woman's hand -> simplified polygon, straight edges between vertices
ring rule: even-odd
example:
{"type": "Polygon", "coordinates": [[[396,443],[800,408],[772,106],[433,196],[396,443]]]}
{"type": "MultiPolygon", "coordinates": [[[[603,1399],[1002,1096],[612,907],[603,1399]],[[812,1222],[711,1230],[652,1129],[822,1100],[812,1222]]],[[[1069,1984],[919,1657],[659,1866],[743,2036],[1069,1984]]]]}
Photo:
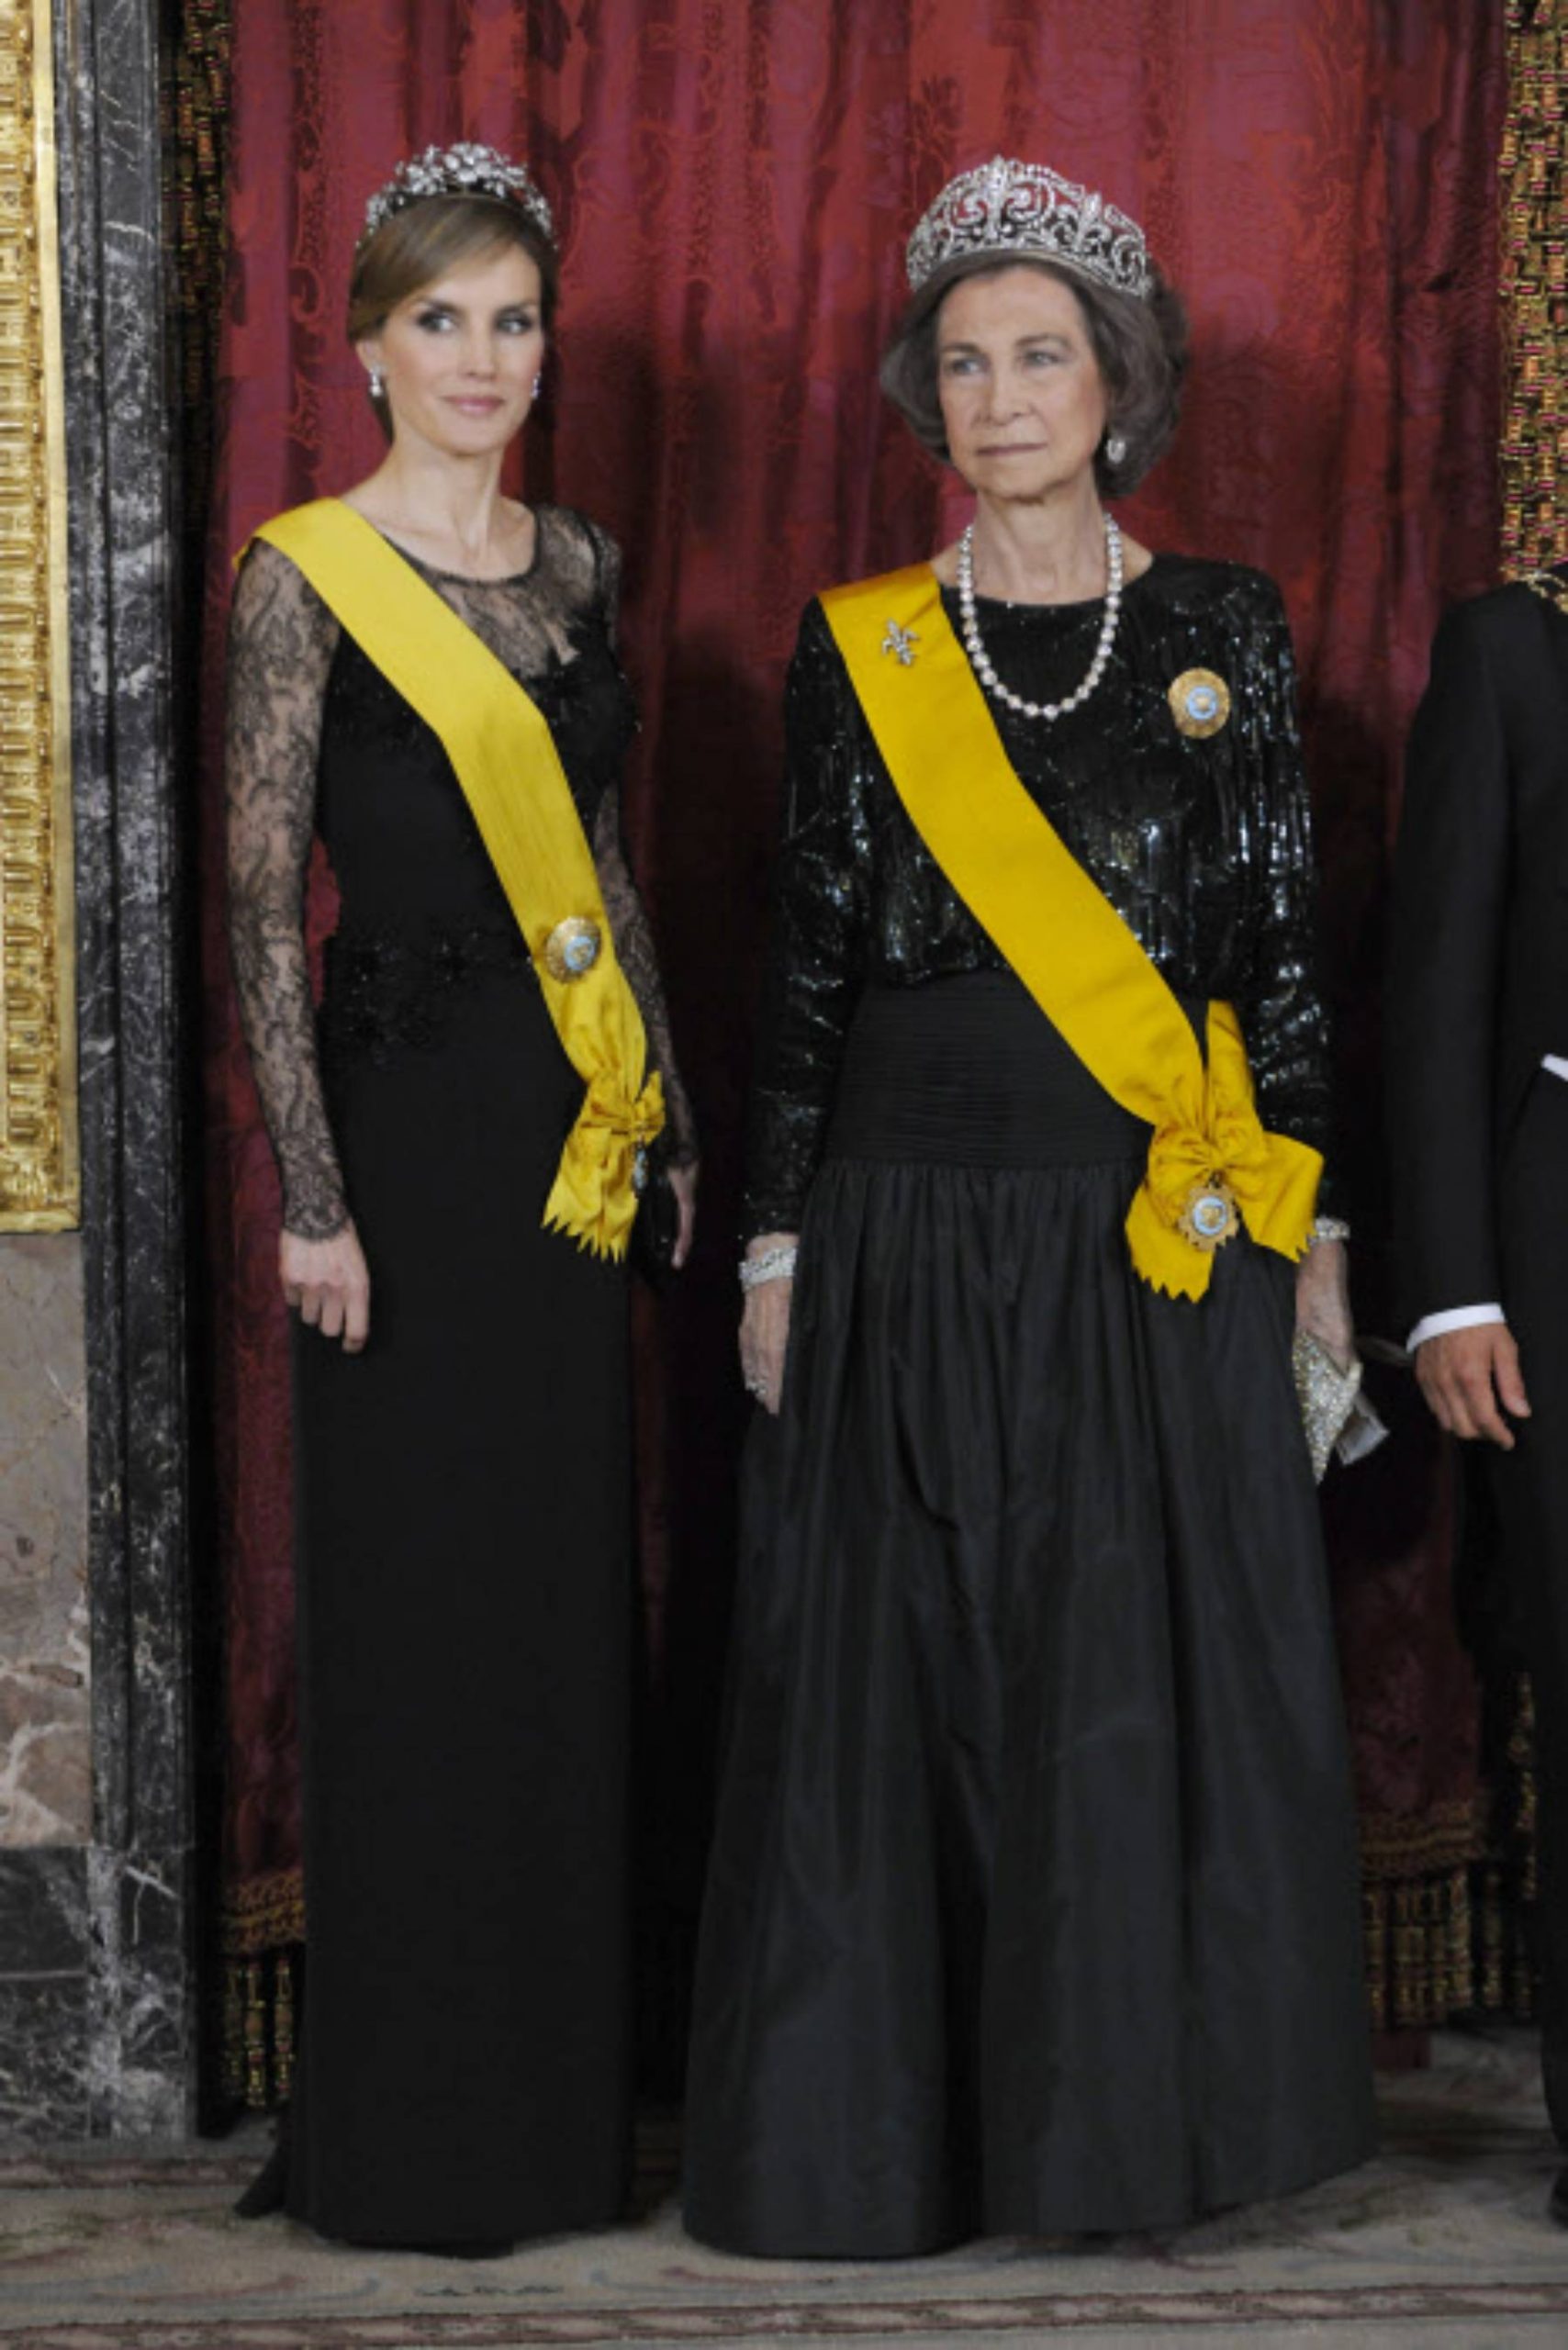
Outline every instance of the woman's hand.
{"type": "Polygon", "coordinates": [[[1355,1359],[1355,1333],[1349,1292],[1347,1247],[1343,1240],[1322,1240],[1314,1243],[1297,1267],[1296,1278],[1296,1327],[1320,1338],[1341,1370],[1348,1370],[1355,1359]]]}
{"type": "Polygon", "coordinates": [[[286,1302],[307,1325],[318,1328],[325,1338],[341,1339],[346,1353],[359,1352],[365,1345],[369,1326],[370,1280],[363,1250],[352,1221],[325,1241],[308,1239],[284,1229],[280,1243],[279,1266],[286,1302]]]}
{"type": "MultiPolygon", "coordinates": [[[[784,1365],[788,1344],[793,1282],[784,1276],[761,1282],[746,1292],[740,1334],[741,1366],[747,1391],[775,1417],[780,1407],[784,1365]]],[[[749,1244],[746,1253],[748,1261],[777,1248],[795,1246],[794,1235],[775,1234],[758,1237],[749,1244]]]]}
{"type": "Polygon", "coordinates": [[[669,1167],[668,1177],[678,1204],[678,1234],[671,1261],[674,1270],[679,1270],[688,1260],[693,1243],[695,1227],[697,1191],[700,1172],[699,1163],[693,1160],[684,1165],[674,1164],[669,1167]]]}

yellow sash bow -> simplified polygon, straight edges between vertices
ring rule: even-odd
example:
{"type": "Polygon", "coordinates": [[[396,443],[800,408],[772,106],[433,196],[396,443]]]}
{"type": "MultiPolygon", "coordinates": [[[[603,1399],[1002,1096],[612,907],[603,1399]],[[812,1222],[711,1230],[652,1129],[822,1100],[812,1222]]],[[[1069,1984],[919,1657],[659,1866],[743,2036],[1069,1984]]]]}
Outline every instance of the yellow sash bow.
{"type": "Polygon", "coordinates": [[[830,591],[821,599],[863,711],[905,808],[942,870],[1086,1068],[1114,1100],[1154,1128],[1146,1172],[1126,1222],[1135,1269],[1157,1290],[1197,1299],[1207,1292],[1214,1248],[1241,1214],[1253,1239],[1294,1259],[1307,1247],[1322,1162],[1316,1149],[1264,1128],[1258,1115],[1240,1024],[1230,1004],[1209,1004],[1206,1062],[1184,1010],[1133,933],[1036,806],[1008,760],[980,686],[946,615],[932,566],[923,565],[830,591]]]}
{"type": "Polygon", "coordinates": [[[591,854],[548,724],[520,684],[458,615],[369,522],[340,500],[326,498],[280,515],[255,533],[289,557],[368,657],[440,739],[451,761],[526,942],[561,1045],[588,1090],[566,1142],[542,1221],[603,1256],[623,1257],[636,1211],[635,1158],[665,1124],[659,1073],[645,1074],[646,1037],[638,1006],[618,962],[591,854]]]}

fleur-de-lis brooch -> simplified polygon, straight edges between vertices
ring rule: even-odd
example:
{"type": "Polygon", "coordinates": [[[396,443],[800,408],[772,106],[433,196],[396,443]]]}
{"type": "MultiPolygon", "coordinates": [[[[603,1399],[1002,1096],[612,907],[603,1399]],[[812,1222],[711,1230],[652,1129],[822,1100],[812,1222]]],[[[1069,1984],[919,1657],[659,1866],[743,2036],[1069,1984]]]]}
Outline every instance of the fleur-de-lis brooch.
{"type": "Polygon", "coordinates": [[[902,626],[890,618],[880,649],[884,655],[891,654],[902,666],[912,666],[915,658],[914,647],[918,641],[918,632],[902,626]]]}

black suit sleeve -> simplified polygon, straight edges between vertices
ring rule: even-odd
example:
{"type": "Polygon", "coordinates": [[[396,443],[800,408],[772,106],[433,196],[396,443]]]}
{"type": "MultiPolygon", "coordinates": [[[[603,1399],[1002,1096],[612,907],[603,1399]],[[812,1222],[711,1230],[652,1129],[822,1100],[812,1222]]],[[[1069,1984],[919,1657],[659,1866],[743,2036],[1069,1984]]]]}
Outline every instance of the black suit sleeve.
{"type": "Polygon", "coordinates": [[[1495,1191],[1497,1012],[1510,888],[1511,785],[1508,732],[1487,640],[1499,612],[1496,599],[1451,612],[1434,643],[1430,680],[1409,740],[1404,807],[1396,850],[1386,1007],[1387,1086],[1402,1292],[1409,1318],[1502,1298],[1495,1191]]]}

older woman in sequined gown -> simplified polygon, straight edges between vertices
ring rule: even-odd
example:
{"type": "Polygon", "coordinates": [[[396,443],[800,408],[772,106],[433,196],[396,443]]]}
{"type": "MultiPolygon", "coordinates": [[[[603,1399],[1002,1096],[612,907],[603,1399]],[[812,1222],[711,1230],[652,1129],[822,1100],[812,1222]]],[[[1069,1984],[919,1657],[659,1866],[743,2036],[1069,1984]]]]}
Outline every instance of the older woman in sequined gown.
{"type": "Polygon", "coordinates": [[[1291,1368],[1297,1317],[1348,1358],[1343,1227],[1313,1214],[1319,1158],[1330,1147],[1325,1016],[1313,964],[1314,879],[1290,639],[1275,587],[1238,565],[1147,550],[1120,536],[1105,501],[1136,486],[1174,428],[1183,344],[1181,313],[1132,223],[1047,172],[1000,162],[946,190],[911,243],[912,303],[883,366],[891,397],[976,492],[974,528],[934,562],[809,606],[789,682],[784,833],[750,1147],[743,1362],[759,1406],[745,1465],[743,1553],[722,1789],[702,1933],[689,2086],[686,2216],[695,2235],[730,2250],[776,2255],[907,2256],[976,2233],[1143,2229],[1293,2189],[1361,2160],[1372,2143],[1354,1821],[1316,1496],[1291,1368]],[[1228,1005],[1257,1095],[1246,1149],[1221,1140],[1148,1247],[1181,1261],[1165,1288],[1133,1260],[1131,1212],[1153,1179],[1160,1089],[1214,1085],[1228,1005]],[[1089,879],[1106,957],[1169,1039],[1171,1067],[1141,1065],[1135,1031],[1096,1000],[1097,966],[1053,945],[1089,879]],[[974,860],[970,829],[1069,851],[1035,907],[1009,859],[974,860]]]}

